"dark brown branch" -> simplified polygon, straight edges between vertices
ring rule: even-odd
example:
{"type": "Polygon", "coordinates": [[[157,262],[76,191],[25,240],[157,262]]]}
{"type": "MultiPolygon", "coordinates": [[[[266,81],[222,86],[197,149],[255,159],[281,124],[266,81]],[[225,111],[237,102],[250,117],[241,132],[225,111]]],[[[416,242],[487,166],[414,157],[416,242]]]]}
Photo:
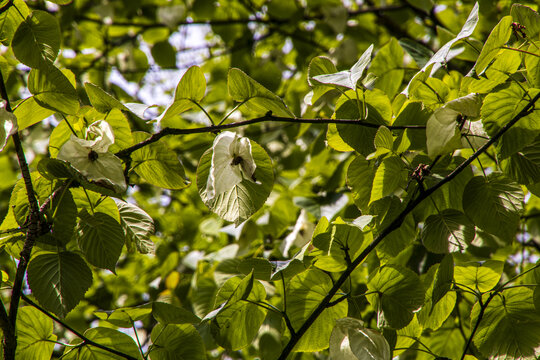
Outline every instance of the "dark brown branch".
{"type": "MultiPolygon", "coordinates": [[[[20,254],[20,258],[13,284],[9,312],[9,319],[11,326],[11,330],[6,333],[4,340],[4,359],[14,359],[16,346],[16,340],[15,333],[17,313],[27,266],[30,259],[31,252],[38,235],[40,224],[40,217],[37,199],[33,187],[29,168],[26,160],[19,133],[14,133],[12,137],[27,194],[29,206],[29,214],[27,220],[28,226],[26,234],[26,238],[22,250],[20,254]]],[[[0,71],[0,95],[6,102],[6,110],[11,113],[12,111],[2,73],[0,71]]]]}
{"type": "MultiPolygon", "coordinates": [[[[275,122],[321,124],[331,124],[352,125],[377,129],[381,126],[386,126],[381,124],[376,124],[358,120],[344,119],[311,118],[309,119],[276,116],[269,114],[264,115],[264,116],[248,120],[221,125],[187,129],[165,128],[153,135],[144,141],[122,150],[114,154],[121,158],[126,158],[135,151],[157,141],[166,136],[171,135],[181,135],[201,133],[207,133],[246,126],[252,124],[264,122],[275,122]]],[[[394,126],[388,125],[387,128],[391,130],[418,129],[425,129],[424,125],[414,125],[394,126]]]]}
{"type": "Polygon", "coordinates": [[[34,307],[66,329],[73,333],[83,341],[83,344],[91,345],[126,359],[133,360],[137,360],[137,358],[117,350],[100,344],[93,341],[89,339],[66,323],[37,304],[25,295],[23,293],[22,297],[25,302],[34,307]]]}
{"type": "Polygon", "coordinates": [[[437,190],[452,180],[470,165],[474,160],[488,149],[492,145],[507,131],[518,121],[532,112],[535,104],[540,98],[539,92],[528,104],[503,127],[487,142],[472,155],[438,183],[422,192],[419,193],[418,197],[410,201],[407,205],[391,223],[385,228],[378,235],[347,268],[338,279],[332,288],[313,312],[303,324],[294,336],[292,336],[277,360],[285,360],[291,352],[297,343],[318,317],[329,305],[333,297],[339,290],[352,273],[375,248],[383,239],[395,230],[399,228],[407,215],[411,213],[413,209],[437,190]]]}
{"type": "MultiPolygon", "coordinates": [[[[297,19],[284,19],[270,18],[268,19],[257,17],[251,18],[227,19],[188,20],[177,22],[177,26],[203,25],[220,26],[255,23],[268,24],[282,24],[293,21],[297,23],[297,19]]],[[[406,7],[403,5],[390,5],[377,7],[373,6],[348,12],[349,17],[362,14],[377,12],[383,12],[401,10],[406,7]]],[[[133,21],[121,20],[112,22],[111,26],[139,27],[144,29],[164,27],[170,27],[166,24],[162,23],[145,23],[133,21]]],[[[102,18],[97,18],[85,16],[81,16],[76,19],[76,21],[88,21],[100,24],[104,24],[102,18]]],[[[321,19],[325,16],[321,14],[311,16],[305,15],[302,19],[308,21],[321,19]]]]}

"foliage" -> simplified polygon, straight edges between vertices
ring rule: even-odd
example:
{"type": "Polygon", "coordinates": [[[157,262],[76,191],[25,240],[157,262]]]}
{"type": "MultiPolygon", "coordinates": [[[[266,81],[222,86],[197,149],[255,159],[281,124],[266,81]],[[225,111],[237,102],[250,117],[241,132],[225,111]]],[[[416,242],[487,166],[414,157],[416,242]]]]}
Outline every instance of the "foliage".
{"type": "Polygon", "coordinates": [[[540,356],[540,263],[540,211],[540,18],[533,3],[397,1],[244,0],[138,1],[5,0],[0,2],[0,175],[0,330],[3,359],[315,359],[533,359],[540,356]]]}

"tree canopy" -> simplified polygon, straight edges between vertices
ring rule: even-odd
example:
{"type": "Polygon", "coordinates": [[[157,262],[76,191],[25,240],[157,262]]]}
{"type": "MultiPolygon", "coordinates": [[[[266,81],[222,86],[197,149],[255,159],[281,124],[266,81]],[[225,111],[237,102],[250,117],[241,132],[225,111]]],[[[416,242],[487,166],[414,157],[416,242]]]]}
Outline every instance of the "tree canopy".
{"type": "Polygon", "coordinates": [[[480,1],[436,2],[429,0],[364,1],[326,0],[50,0],[2,0],[0,6],[0,352],[5,360],[24,359],[330,359],[344,360],[433,359],[536,359],[540,354],[540,110],[540,16],[535,2],[480,1]]]}

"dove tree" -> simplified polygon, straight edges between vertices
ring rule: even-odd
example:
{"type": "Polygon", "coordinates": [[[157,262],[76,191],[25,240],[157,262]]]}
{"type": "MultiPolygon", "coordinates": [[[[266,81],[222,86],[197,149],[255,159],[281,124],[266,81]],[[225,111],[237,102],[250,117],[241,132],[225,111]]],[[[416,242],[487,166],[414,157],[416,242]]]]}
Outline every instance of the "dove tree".
{"type": "Polygon", "coordinates": [[[252,0],[136,1],[5,0],[0,2],[0,311],[0,352],[4,359],[324,359],[536,359],[540,354],[540,103],[540,17],[534,2],[433,3],[429,1],[252,0]]]}

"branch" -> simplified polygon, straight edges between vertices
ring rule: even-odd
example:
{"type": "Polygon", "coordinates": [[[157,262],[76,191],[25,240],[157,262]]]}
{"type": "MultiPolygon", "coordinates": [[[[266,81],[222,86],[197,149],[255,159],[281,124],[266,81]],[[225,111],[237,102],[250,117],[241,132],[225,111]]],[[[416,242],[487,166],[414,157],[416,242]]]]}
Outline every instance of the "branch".
{"type": "MultiPolygon", "coordinates": [[[[299,118],[275,116],[268,112],[266,115],[253,119],[215,126],[211,126],[188,129],[165,128],[154,134],[146,140],[118,152],[114,155],[121,158],[127,158],[130,154],[139,149],[152,143],[156,142],[165,136],[172,135],[183,135],[201,133],[209,133],[234,128],[246,126],[252,124],[270,121],[277,122],[293,123],[326,124],[331,124],[352,125],[377,129],[385,124],[376,124],[363,121],[347,119],[305,118],[299,118]]],[[[391,130],[418,129],[425,129],[425,125],[406,125],[402,126],[385,126],[391,130]]]]}
{"type": "MultiPolygon", "coordinates": [[[[203,25],[218,26],[224,26],[240,24],[258,23],[263,24],[282,24],[290,22],[298,23],[296,18],[288,19],[266,18],[254,17],[253,18],[221,19],[193,20],[188,20],[177,22],[177,26],[203,25]]],[[[404,9],[405,5],[390,5],[377,7],[373,6],[348,12],[348,16],[352,16],[375,12],[395,11],[404,9]]],[[[162,23],[144,23],[133,21],[119,20],[107,25],[114,26],[139,27],[145,29],[164,27],[168,29],[169,25],[162,23]]],[[[76,21],[88,21],[100,24],[104,24],[103,19],[85,16],[81,16],[76,19],[76,21]]],[[[323,19],[325,15],[320,14],[312,16],[306,15],[302,19],[306,21],[323,19]]]]}
{"type": "Polygon", "coordinates": [[[89,339],[79,332],[71,327],[63,321],[40,306],[34,302],[29,298],[26,295],[22,294],[22,297],[25,302],[34,307],[53,320],[58,323],[81,339],[82,339],[84,344],[91,345],[126,359],[133,360],[137,360],[137,358],[117,350],[100,344],[93,341],[89,339]]]}
{"type": "Polygon", "coordinates": [[[453,171],[439,182],[433,186],[420,193],[416,199],[410,201],[407,205],[393,221],[384,229],[378,235],[347,268],[341,275],[327,295],[323,299],[314,311],[302,325],[295,335],[291,337],[277,360],[285,360],[293,349],[296,344],[318,317],[329,305],[333,297],[351,274],[375,248],[382,240],[392,232],[400,227],[406,217],[415,207],[441,187],[452,180],[466,168],[479,156],[484,152],[518,121],[532,112],[535,104],[540,98],[540,92],[534,98],[530,100],[526,106],[516,115],[488,141],[453,171]]]}
{"type": "MultiPolygon", "coordinates": [[[[25,242],[22,250],[20,254],[20,258],[15,277],[12,290],[9,312],[9,320],[12,328],[7,334],[4,340],[5,348],[4,353],[5,359],[14,358],[16,346],[16,337],[15,333],[17,313],[21,295],[26,270],[35,241],[39,235],[40,219],[39,207],[33,187],[30,173],[18,131],[12,136],[22,176],[24,181],[28,199],[29,207],[29,214],[27,219],[28,225],[25,242]],[[13,336],[9,339],[7,336],[13,336]]],[[[6,102],[6,110],[11,113],[12,111],[2,73],[0,71],[0,95],[6,102]]]]}

